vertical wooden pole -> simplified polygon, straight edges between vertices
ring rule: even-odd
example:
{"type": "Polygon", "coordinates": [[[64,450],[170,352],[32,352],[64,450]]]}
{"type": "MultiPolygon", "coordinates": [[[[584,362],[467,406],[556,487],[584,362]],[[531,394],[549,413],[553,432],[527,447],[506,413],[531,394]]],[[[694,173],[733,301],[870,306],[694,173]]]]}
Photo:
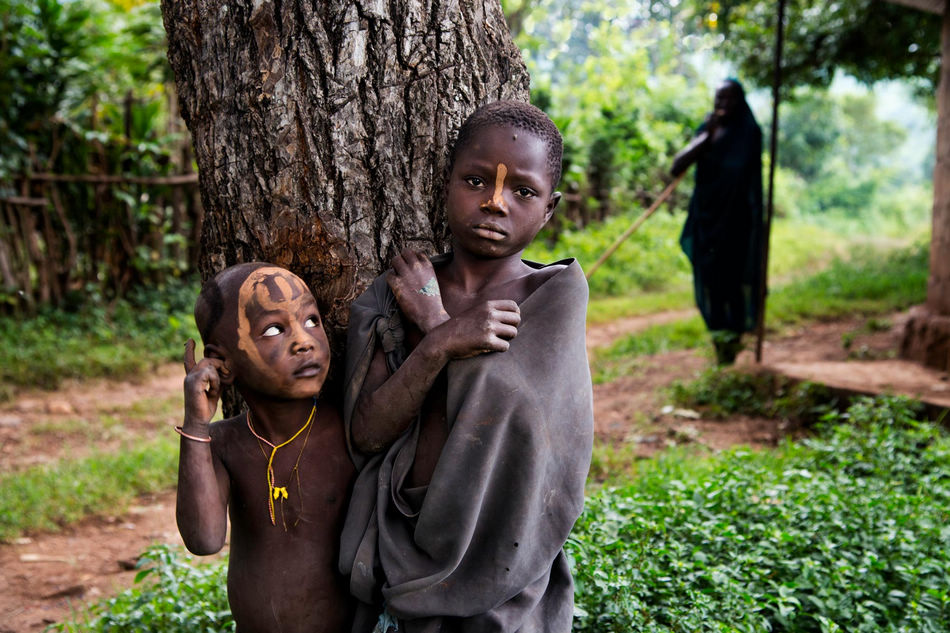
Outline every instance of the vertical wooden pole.
{"type": "Polygon", "coordinates": [[[933,315],[950,316],[950,233],[950,56],[950,10],[945,9],[943,17],[940,78],[937,97],[938,116],[936,160],[933,179],[934,197],[929,274],[926,307],[933,315]]]}
{"type": "Polygon", "coordinates": [[[782,56],[784,33],[785,0],[779,0],[776,27],[776,35],[774,57],[772,100],[772,112],[768,192],[764,233],[764,240],[761,264],[760,286],[758,300],[755,359],[757,363],[761,363],[765,324],[766,299],[768,283],[768,267],[771,221],[773,216],[774,177],[777,158],[777,142],[781,79],[782,56]]]}

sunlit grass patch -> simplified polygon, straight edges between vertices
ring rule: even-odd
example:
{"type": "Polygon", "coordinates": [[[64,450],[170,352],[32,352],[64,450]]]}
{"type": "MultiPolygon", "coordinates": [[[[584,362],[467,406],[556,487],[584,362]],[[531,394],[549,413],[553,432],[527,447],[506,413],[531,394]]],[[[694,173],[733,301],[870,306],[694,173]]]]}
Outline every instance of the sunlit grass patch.
{"type": "MultiPolygon", "coordinates": [[[[128,415],[138,419],[151,420],[163,420],[170,416],[179,417],[183,411],[184,399],[183,392],[171,397],[160,398],[148,397],[133,400],[125,410],[128,415]]],[[[182,378],[184,378],[184,371],[182,371],[182,378]]]]}
{"type": "Polygon", "coordinates": [[[8,540],[34,530],[54,530],[90,515],[118,512],[139,494],[169,489],[175,485],[178,453],[177,435],[170,434],[147,442],[134,442],[111,454],[98,453],[82,459],[63,459],[48,465],[32,467],[20,472],[0,475],[0,540],[8,540]]]}
{"type": "Polygon", "coordinates": [[[847,259],[853,247],[847,233],[835,232],[808,222],[779,219],[772,223],[769,256],[769,278],[772,284],[780,284],[818,273],[829,265],[836,259],[847,259]]]}
{"type": "Polygon", "coordinates": [[[886,251],[862,249],[852,254],[848,260],[837,259],[826,269],[816,274],[776,288],[769,293],[767,309],[767,322],[771,326],[797,322],[808,319],[828,319],[859,314],[879,314],[906,308],[925,300],[929,265],[929,251],[926,246],[917,245],[904,249],[886,251]]]}
{"type": "Polygon", "coordinates": [[[693,305],[693,296],[691,287],[683,286],[663,291],[608,297],[595,297],[590,300],[588,308],[588,324],[606,323],[621,318],[647,315],[662,312],[690,309],[693,305]]]}
{"type": "Polygon", "coordinates": [[[700,317],[696,316],[685,319],[651,326],[639,332],[624,337],[605,348],[594,350],[591,360],[592,375],[594,383],[604,383],[626,375],[636,367],[638,357],[681,349],[691,349],[707,345],[709,340],[705,325],[700,317]]]}
{"type": "MultiPolygon", "coordinates": [[[[82,418],[70,418],[50,417],[30,425],[30,435],[37,436],[53,435],[59,437],[68,435],[91,437],[100,431],[97,429],[93,429],[88,421],[82,418]]],[[[42,441],[47,441],[45,437],[42,441]]]]}

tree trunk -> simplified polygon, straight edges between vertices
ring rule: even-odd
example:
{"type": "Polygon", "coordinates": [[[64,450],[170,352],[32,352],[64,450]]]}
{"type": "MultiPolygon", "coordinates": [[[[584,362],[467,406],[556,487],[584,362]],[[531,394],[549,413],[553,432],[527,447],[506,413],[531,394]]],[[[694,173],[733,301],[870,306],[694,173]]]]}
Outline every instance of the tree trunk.
{"type": "Polygon", "coordinates": [[[496,0],[462,0],[444,3],[433,0],[325,0],[319,3],[302,0],[163,0],[162,8],[183,116],[193,136],[205,216],[199,267],[205,279],[231,264],[259,259],[287,267],[307,281],[318,299],[338,361],[350,303],[402,247],[409,246],[431,253],[447,247],[443,184],[450,145],[460,122],[480,104],[501,98],[527,99],[529,78],[496,0]]]}
{"type": "Polygon", "coordinates": [[[945,11],[943,17],[940,79],[937,98],[938,109],[936,163],[934,170],[934,198],[929,276],[926,304],[913,310],[905,330],[901,348],[901,356],[945,371],[950,369],[950,11],[945,11]]]}

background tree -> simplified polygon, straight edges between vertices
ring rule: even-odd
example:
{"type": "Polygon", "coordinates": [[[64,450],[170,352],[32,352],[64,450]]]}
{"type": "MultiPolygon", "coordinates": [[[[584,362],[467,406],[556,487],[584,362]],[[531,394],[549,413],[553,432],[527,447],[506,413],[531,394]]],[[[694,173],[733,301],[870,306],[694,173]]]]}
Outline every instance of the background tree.
{"type": "Polygon", "coordinates": [[[446,246],[442,185],[453,135],[461,120],[483,102],[501,98],[528,98],[528,76],[497,1],[477,0],[443,3],[409,0],[383,3],[372,0],[328,0],[320,2],[257,0],[164,0],[162,9],[183,115],[193,136],[206,215],[199,266],[204,278],[233,263],[262,259],[292,269],[311,285],[320,304],[335,351],[339,351],[349,303],[384,268],[397,249],[408,245],[430,253],[446,246]]]}
{"type": "Polygon", "coordinates": [[[715,37],[696,33],[674,0],[615,0],[512,0],[509,4],[517,29],[517,42],[524,53],[532,78],[532,101],[547,111],[559,126],[565,138],[565,160],[562,190],[579,193],[580,209],[572,214],[570,195],[561,216],[582,226],[638,204],[648,206],[669,180],[668,169],[672,156],[685,144],[707,108],[711,93],[697,69],[696,57],[706,54],[715,37]]]}
{"type": "MultiPolygon", "coordinates": [[[[932,94],[938,80],[939,64],[940,20],[937,16],[879,0],[842,0],[830,3],[813,0],[788,0],[786,8],[786,29],[783,59],[783,82],[787,87],[804,84],[828,87],[838,69],[868,84],[884,79],[912,79],[920,81],[927,94],[932,94]]],[[[771,51],[774,45],[776,3],[772,0],[688,0],[696,24],[721,35],[720,54],[736,63],[743,78],[759,86],[771,86],[772,56],[762,51],[771,51]]]]}

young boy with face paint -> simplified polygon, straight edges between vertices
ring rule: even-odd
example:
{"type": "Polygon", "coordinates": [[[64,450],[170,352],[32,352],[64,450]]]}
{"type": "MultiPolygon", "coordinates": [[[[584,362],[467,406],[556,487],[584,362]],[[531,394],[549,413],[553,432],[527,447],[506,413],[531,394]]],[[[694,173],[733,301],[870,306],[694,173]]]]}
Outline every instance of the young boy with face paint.
{"type": "Polygon", "coordinates": [[[329,347],[315,299],[303,281],[285,269],[262,263],[245,263],[225,269],[204,286],[195,305],[195,318],[204,343],[204,358],[196,363],[194,340],[187,341],[185,355],[185,413],[183,425],[176,429],[181,435],[176,522],[188,550],[201,556],[218,552],[225,543],[229,515],[231,527],[227,594],[238,633],[303,632],[335,633],[348,628],[353,608],[342,575],[337,572],[339,537],[354,470],[347,454],[338,405],[320,394],[329,366],[329,347]],[[234,384],[248,405],[248,411],[227,420],[211,423],[223,385],[234,384]]]}
{"type": "Polygon", "coordinates": [[[557,206],[562,142],[556,127],[538,108],[518,102],[496,102],[477,110],[462,126],[452,155],[446,211],[453,238],[452,252],[431,260],[407,249],[394,259],[392,270],[379,278],[351,307],[344,416],[352,454],[361,470],[352,495],[342,541],[341,570],[351,575],[351,590],[360,601],[354,631],[444,632],[569,631],[572,623],[573,583],[562,548],[581,509],[592,441],[592,398],[585,344],[586,282],[578,263],[568,260],[545,266],[521,260],[522,252],[548,220],[557,206]]]}

